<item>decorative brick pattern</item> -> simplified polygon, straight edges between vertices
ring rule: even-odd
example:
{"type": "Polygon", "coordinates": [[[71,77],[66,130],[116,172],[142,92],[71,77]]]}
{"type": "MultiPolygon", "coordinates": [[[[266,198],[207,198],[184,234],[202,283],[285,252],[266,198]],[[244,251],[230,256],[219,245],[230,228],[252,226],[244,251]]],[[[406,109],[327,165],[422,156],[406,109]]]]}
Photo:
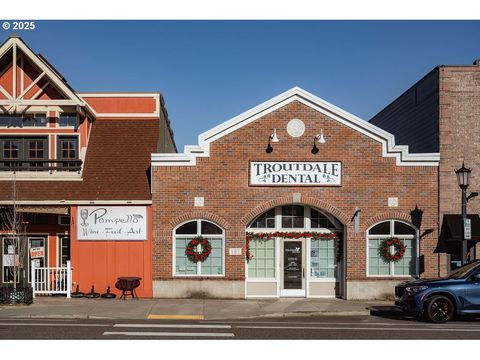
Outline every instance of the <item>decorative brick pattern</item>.
{"type": "Polygon", "coordinates": [[[153,279],[172,280],[172,229],[181,222],[196,218],[204,218],[215,222],[226,229],[226,276],[220,280],[245,280],[245,256],[228,256],[228,247],[245,247],[245,228],[256,216],[273,207],[294,202],[293,194],[300,194],[301,203],[322,209],[332,214],[345,225],[346,238],[347,280],[366,280],[366,229],[374,223],[391,218],[412,222],[411,213],[417,206],[422,212],[420,233],[432,228],[433,234],[422,238],[420,248],[425,260],[425,271],[422,276],[430,277],[438,275],[438,255],[434,253],[438,231],[438,193],[437,189],[438,167],[423,167],[397,166],[394,158],[382,157],[382,147],[380,143],[299,102],[293,102],[211,143],[209,157],[197,159],[196,166],[153,167],[152,195],[153,199],[153,279]],[[342,161],[342,185],[327,187],[301,187],[249,186],[249,161],[342,161]],[[304,135],[296,139],[287,134],[287,122],[294,118],[302,119],[306,127],[304,135]],[[322,128],[327,142],[319,145],[319,153],[312,155],[313,138],[322,128]],[[361,208],[360,233],[354,234],[352,218],[356,208],[361,208]],[[274,127],[281,142],[272,143],[273,152],[266,154],[267,141],[274,127]],[[399,198],[399,207],[392,210],[387,207],[388,196],[399,198]],[[197,195],[205,198],[205,206],[200,210],[194,207],[194,199],[197,195]]]}
{"type": "MultiPolygon", "coordinates": [[[[439,169],[439,186],[440,190],[439,207],[439,215],[440,227],[444,214],[461,214],[461,191],[458,185],[454,170],[461,167],[464,160],[466,167],[472,168],[471,182],[468,191],[475,191],[480,192],[480,145],[479,141],[480,125],[480,66],[441,66],[439,72],[439,144],[441,157],[439,169]]],[[[480,198],[475,198],[468,202],[468,214],[480,214],[480,198]]],[[[445,255],[441,267],[441,275],[447,275],[447,260],[445,255]]],[[[480,245],[477,245],[476,253],[480,253],[480,245]]]]}

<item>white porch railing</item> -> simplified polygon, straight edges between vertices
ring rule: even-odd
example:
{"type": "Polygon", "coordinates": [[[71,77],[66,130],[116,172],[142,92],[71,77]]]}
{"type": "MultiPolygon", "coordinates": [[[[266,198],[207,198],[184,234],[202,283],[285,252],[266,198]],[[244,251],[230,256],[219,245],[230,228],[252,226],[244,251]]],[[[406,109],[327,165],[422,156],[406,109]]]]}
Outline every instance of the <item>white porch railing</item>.
{"type": "Polygon", "coordinates": [[[35,262],[31,261],[31,282],[33,290],[33,295],[34,299],[37,294],[66,294],[68,299],[71,297],[71,289],[72,271],[70,261],[67,261],[66,267],[35,267],[35,262]]]}

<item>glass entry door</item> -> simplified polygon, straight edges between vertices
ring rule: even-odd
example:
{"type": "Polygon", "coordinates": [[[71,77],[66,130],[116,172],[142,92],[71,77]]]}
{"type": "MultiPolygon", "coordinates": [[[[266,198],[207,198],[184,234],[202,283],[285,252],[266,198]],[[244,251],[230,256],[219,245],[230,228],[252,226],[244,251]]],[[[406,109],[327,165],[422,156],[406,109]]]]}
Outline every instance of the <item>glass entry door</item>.
{"type": "Polygon", "coordinates": [[[29,268],[28,277],[28,281],[31,282],[31,264],[32,260],[35,264],[35,267],[43,267],[47,266],[46,263],[46,251],[47,241],[46,237],[29,237],[28,240],[29,257],[28,270],[29,268]]]}
{"type": "Polygon", "coordinates": [[[303,239],[301,240],[283,240],[282,273],[281,296],[305,297],[305,243],[303,239]]]}

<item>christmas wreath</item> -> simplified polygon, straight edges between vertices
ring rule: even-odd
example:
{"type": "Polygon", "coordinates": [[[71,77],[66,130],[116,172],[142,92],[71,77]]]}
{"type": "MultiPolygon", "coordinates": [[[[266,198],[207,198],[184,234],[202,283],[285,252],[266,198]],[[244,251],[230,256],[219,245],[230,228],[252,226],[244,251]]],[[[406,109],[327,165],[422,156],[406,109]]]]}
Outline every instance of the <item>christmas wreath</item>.
{"type": "Polygon", "coordinates": [[[250,251],[250,241],[254,240],[261,241],[265,241],[277,237],[292,239],[309,238],[317,240],[320,239],[326,240],[333,239],[337,239],[338,235],[335,233],[304,232],[272,232],[260,233],[246,232],[246,247],[245,251],[246,257],[246,261],[249,262],[253,257],[250,251]]]}
{"type": "Polygon", "coordinates": [[[212,249],[210,242],[205,238],[199,236],[194,238],[187,244],[186,249],[186,254],[188,258],[191,262],[197,263],[198,261],[202,262],[206,260],[210,254],[212,249]]]}
{"type": "Polygon", "coordinates": [[[378,250],[379,256],[386,262],[397,262],[402,259],[405,252],[406,246],[403,241],[397,238],[384,239],[379,245],[378,250]],[[391,250],[392,245],[395,250],[392,254],[391,250]]]}

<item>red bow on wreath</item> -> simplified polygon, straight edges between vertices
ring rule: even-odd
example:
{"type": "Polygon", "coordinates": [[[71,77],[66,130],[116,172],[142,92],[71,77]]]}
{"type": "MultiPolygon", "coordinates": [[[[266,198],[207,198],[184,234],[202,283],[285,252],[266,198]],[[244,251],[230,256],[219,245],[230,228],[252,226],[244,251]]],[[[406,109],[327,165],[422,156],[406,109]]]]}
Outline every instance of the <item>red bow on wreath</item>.
{"type": "Polygon", "coordinates": [[[400,261],[403,257],[405,252],[406,246],[402,240],[397,238],[393,238],[389,239],[384,239],[379,245],[378,252],[379,256],[386,262],[396,262],[400,261]],[[393,255],[390,250],[393,245],[394,250],[393,255]]]}
{"type": "Polygon", "coordinates": [[[196,263],[200,261],[201,262],[205,261],[211,253],[212,248],[210,243],[207,239],[202,237],[203,236],[199,236],[194,238],[187,244],[185,253],[188,259],[192,262],[196,263]],[[199,245],[201,249],[199,250],[199,245]]]}

